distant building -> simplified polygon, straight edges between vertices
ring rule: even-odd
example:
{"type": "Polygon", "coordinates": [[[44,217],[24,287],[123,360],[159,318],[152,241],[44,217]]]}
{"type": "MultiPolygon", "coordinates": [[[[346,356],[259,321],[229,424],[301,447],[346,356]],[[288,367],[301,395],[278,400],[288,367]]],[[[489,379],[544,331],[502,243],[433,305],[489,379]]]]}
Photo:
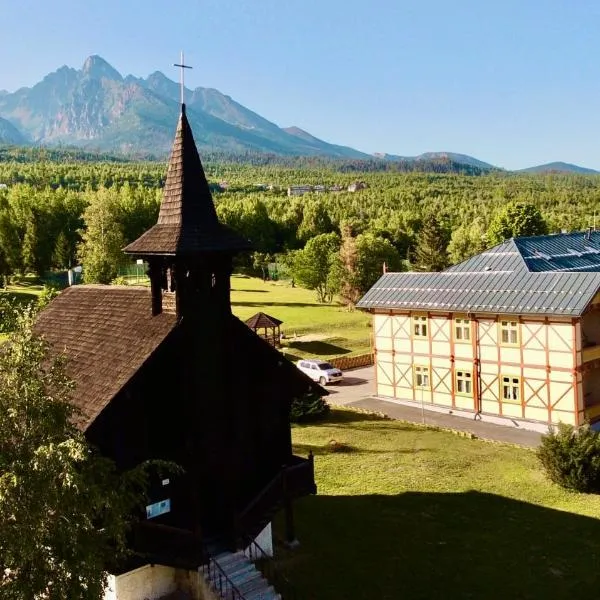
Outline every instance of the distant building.
{"type": "Polygon", "coordinates": [[[356,181],[348,186],[347,191],[350,192],[355,192],[367,188],[367,183],[363,182],[356,181]]]}
{"type": "Polygon", "coordinates": [[[313,190],[312,186],[308,185],[295,185],[288,187],[287,194],[289,196],[300,196],[306,193],[312,192],[313,190]]]}
{"type": "Polygon", "coordinates": [[[372,312],[376,366],[376,390],[378,395],[438,410],[474,415],[485,420],[502,420],[506,424],[518,422],[526,428],[545,430],[549,424],[563,422],[580,426],[585,420],[600,421],[600,232],[574,233],[512,239],[440,273],[386,273],[361,299],[357,306],[372,312]]]}

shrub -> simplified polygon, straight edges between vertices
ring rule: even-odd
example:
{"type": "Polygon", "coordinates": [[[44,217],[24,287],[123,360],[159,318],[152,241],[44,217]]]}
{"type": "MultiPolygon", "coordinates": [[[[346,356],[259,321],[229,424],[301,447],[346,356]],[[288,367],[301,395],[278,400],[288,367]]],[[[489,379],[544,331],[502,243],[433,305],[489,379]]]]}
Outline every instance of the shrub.
{"type": "Polygon", "coordinates": [[[560,424],[555,428],[550,430],[548,434],[542,436],[542,443],[537,451],[537,455],[549,478],[554,482],[565,488],[588,493],[600,493],[600,433],[593,431],[587,424],[579,428],[564,424],[560,424]]]}
{"type": "Polygon", "coordinates": [[[120,285],[118,286],[128,285],[128,279],[122,276],[117,276],[111,281],[111,285],[120,285]]]}
{"type": "Polygon", "coordinates": [[[45,284],[38,298],[37,305],[40,310],[44,308],[60,293],[60,289],[56,285],[50,284],[45,284]]]}
{"type": "Polygon", "coordinates": [[[324,417],[329,413],[330,409],[329,405],[318,394],[312,393],[307,393],[300,397],[293,400],[290,413],[290,420],[297,423],[304,422],[314,421],[324,417]]]}
{"type": "Polygon", "coordinates": [[[8,333],[14,330],[18,316],[18,308],[17,304],[13,298],[6,294],[0,294],[0,333],[8,333]]]}

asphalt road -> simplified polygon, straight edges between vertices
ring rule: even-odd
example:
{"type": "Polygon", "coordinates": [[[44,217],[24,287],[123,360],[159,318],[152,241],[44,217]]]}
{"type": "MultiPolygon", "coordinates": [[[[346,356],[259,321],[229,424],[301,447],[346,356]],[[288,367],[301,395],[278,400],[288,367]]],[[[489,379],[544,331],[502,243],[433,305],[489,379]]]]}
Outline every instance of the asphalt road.
{"type": "MultiPolygon", "coordinates": [[[[326,388],[329,393],[327,400],[330,404],[359,408],[382,413],[391,418],[417,423],[423,423],[423,413],[420,408],[378,398],[373,397],[375,393],[374,366],[345,371],[343,381],[338,384],[331,385],[326,388]]],[[[533,431],[523,429],[517,426],[504,426],[447,413],[427,410],[424,413],[424,420],[426,424],[472,433],[479,438],[533,447],[539,445],[541,434],[533,431]]]]}

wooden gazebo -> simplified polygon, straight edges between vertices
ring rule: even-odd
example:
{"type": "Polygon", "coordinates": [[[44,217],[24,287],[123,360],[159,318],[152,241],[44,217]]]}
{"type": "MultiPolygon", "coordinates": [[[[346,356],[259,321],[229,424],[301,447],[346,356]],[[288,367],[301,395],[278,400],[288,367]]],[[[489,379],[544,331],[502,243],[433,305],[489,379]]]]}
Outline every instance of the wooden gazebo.
{"type": "Polygon", "coordinates": [[[281,333],[280,330],[281,321],[263,312],[259,312],[247,320],[245,322],[248,327],[274,347],[280,346],[281,333]]]}

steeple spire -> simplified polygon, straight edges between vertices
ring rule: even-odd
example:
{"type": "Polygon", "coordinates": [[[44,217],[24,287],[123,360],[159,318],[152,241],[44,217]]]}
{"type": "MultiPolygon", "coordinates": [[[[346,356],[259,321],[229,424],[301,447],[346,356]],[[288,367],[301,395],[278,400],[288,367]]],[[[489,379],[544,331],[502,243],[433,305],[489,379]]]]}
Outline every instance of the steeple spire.
{"type": "Polygon", "coordinates": [[[181,111],[169,162],[166,181],[157,224],[124,249],[125,253],[142,257],[147,255],[186,256],[198,256],[205,253],[223,252],[231,254],[250,249],[249,242],[218,221],[210,190],[204,172],[185,110],[184,104],[181,111]]]}

